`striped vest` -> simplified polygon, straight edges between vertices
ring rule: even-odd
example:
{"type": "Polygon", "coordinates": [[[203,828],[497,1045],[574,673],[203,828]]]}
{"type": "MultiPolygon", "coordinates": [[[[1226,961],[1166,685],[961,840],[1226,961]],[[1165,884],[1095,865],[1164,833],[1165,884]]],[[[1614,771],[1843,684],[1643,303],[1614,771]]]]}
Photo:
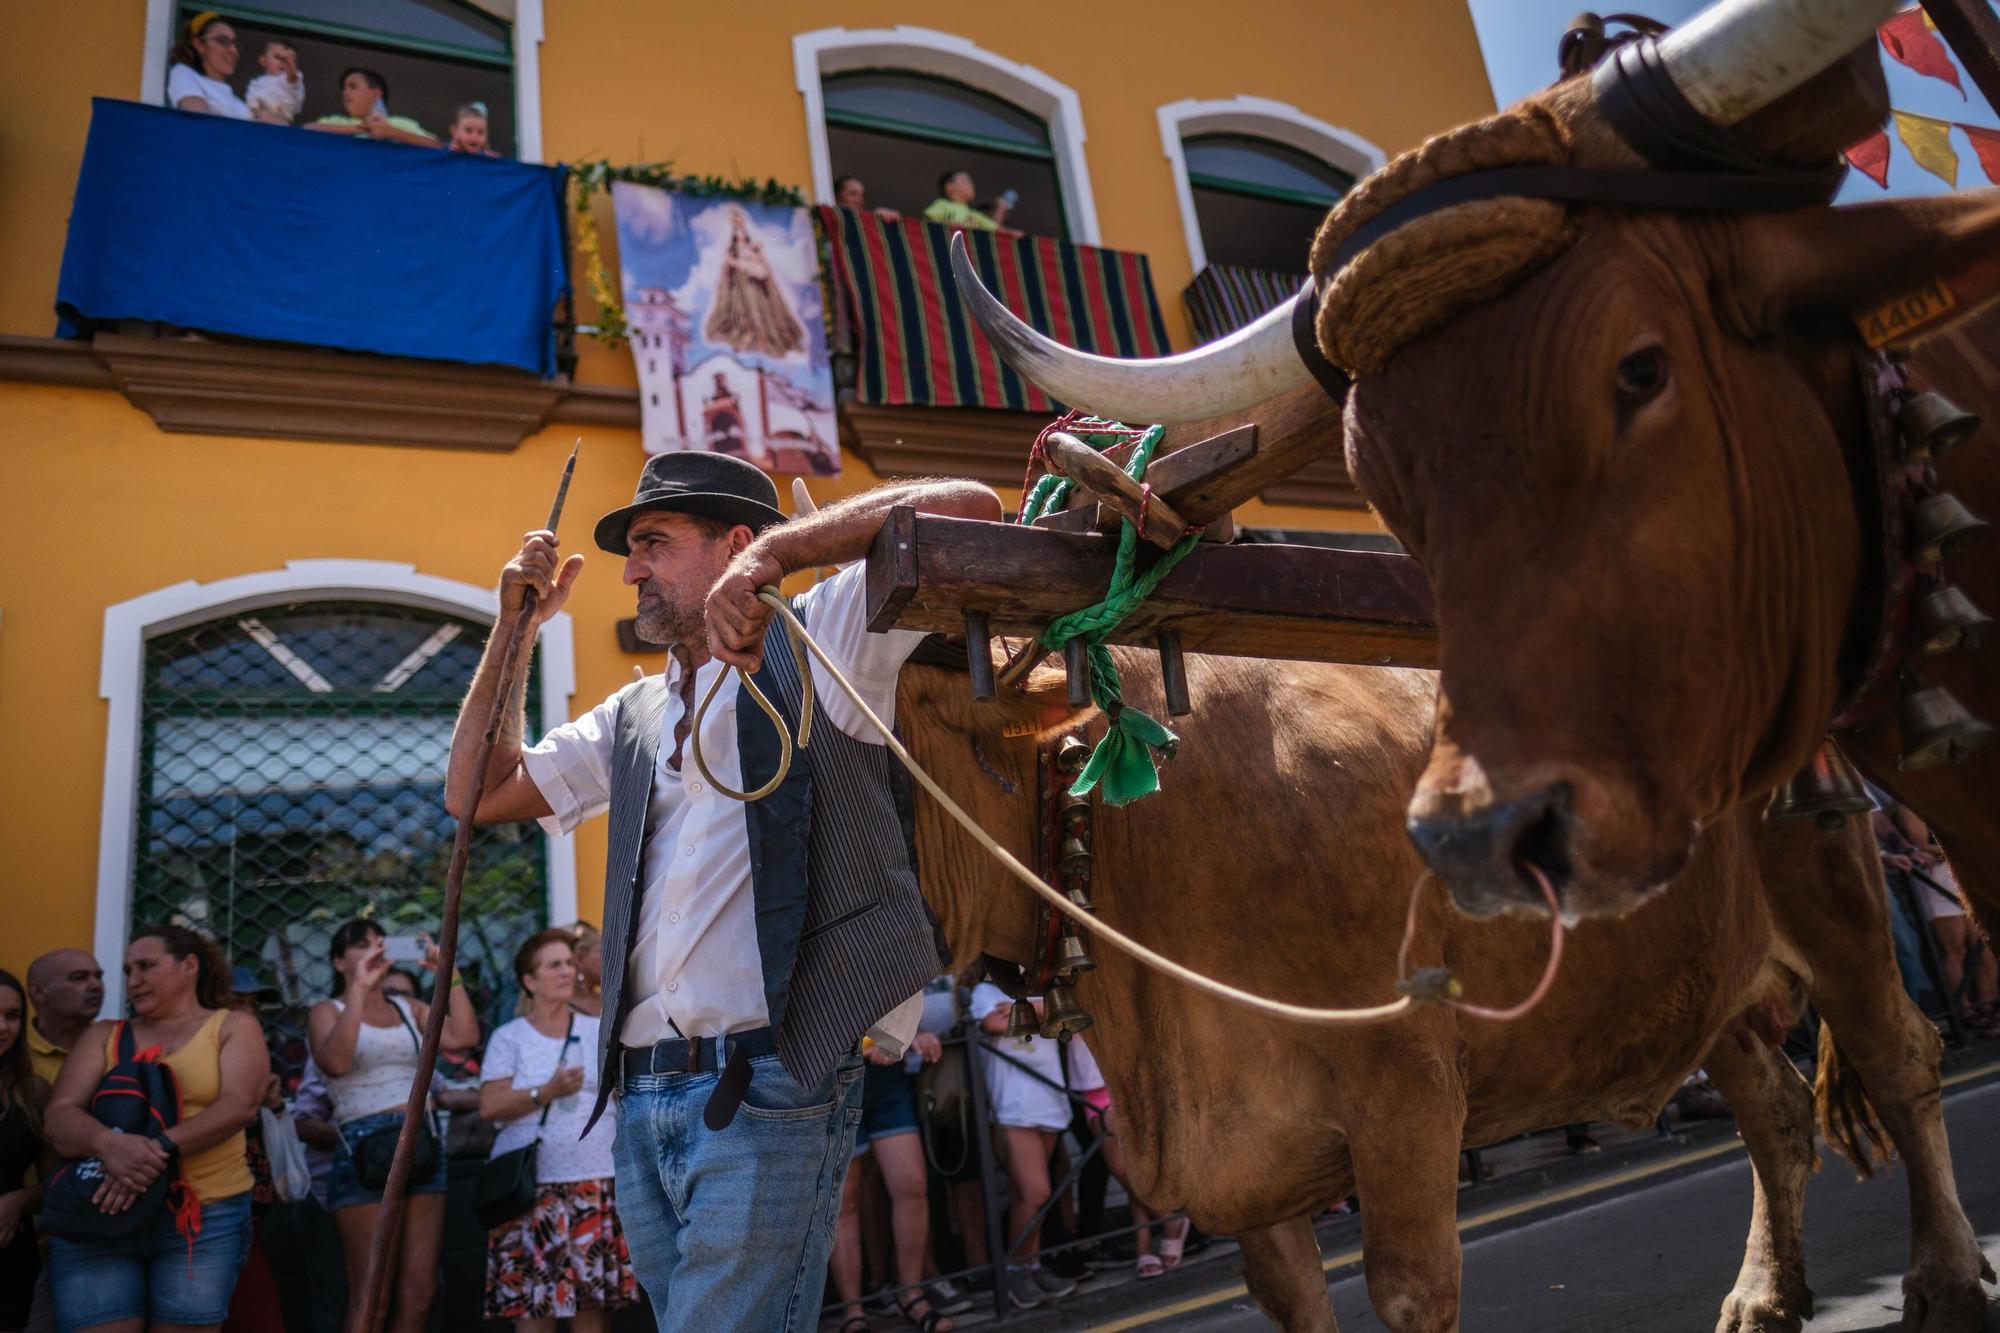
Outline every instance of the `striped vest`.
{"type": "MultiPolygon", "coordinates": [[[[807,1087],[823,1078],[876,1020],[923,988],[943,967],[931,918],[919,891],[890,779],[894,759],[883,745],[858,741],[840,730],[815,698],[810,748],[796,749],[787,779],[769,796],[744,807],[751,862],[756,929],[768,1010],[783,1067],[807,1087]]],[[[600,1106],[618,1081],[618,1032],[630,1005],[624,975],[637,932],[639,883],[651,788],[669,693],[663,675],[634,682],[616,695],[603,938],[600,1106]]],[[[736,710],[744,790],[758,789],[776,773],[781,753],[779,738],[764,712],[746,697],[736,710]]],[[[801,681],[781,624],[768,631],[761,670],[753,677],[795,735],[802,697],[801,681]]]]}

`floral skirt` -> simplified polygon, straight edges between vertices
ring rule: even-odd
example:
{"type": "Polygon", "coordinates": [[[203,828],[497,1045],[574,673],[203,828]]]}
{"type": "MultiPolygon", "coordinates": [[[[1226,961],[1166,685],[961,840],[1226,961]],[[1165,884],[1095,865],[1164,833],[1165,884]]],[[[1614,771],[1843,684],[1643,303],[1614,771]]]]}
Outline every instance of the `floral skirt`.
{"type": "Polygon", "coordinates": [[[528,1213],[488,1233],[485,1315],[489,1319],[568,1318],[587,1308],[618,1309],[637,1301],[637,1282],[615,1206],[612,1179],[540,1184],[534,1206],[528,1213]]]}

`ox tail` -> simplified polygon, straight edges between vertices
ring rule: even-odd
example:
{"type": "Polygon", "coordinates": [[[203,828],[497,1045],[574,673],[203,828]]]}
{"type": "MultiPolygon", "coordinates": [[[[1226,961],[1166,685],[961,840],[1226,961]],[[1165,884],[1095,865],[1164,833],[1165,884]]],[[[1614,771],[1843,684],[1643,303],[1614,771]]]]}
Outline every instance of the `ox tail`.
{"type": "Polygon", "coordinates": [[[1819,1033],[1817,1071],[1814,1087],[1815,1113],[1821,1135],[1855,1166],[1860,1179],[1872,1177],[1877,1159],[1886,1165],[1894,1151],[1877,1117],[1858,1069],[1840,1050],[1831,1027],[1822,1020],[1819,1033]]]}

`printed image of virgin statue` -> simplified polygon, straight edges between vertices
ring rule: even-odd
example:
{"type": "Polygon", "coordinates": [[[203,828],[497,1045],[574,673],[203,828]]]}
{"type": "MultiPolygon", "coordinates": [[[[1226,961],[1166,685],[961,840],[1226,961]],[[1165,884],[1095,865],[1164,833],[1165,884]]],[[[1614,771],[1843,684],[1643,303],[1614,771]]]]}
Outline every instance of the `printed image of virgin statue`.
{"type": "Polygon", "coordinates": [[[714,301],[704,328],[705,339],[740,352],[780,358],[805,347],[805,329],[791,308],[764,255],[762,245],[749,234],[747,219],[741,209],[730,209],[732,235],[722,260],[714,301]]]}

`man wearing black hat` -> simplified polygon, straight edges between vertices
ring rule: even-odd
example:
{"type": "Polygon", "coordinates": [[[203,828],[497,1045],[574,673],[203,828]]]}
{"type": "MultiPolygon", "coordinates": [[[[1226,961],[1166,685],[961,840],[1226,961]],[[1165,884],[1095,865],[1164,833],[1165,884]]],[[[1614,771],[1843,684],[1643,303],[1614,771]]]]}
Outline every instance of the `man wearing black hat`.
{"type": "MultiPolygon", "coordinates": [[[[590,713],[523,748],[523,698],[514,699],[491,759],[477,823],[537,819],[554,834],[609,811],[602,982],[604,1007],[592,1077],[583,1086],[599,1112],[618,1090],[617,1211],[662,1329],[814,1328],[860,1094],[859,1040],[870,1032],[894,1053],[915,1031],[912,999],[941,967],[888,780],[893,757],[815,663],[812,741],[769,795],[745,805],[717,787],[754,792],[778,774],[779,732],[728,671],[749,672],[796,735],[804,692],[792,651],[755,592],[801,570],[844,565],[792,602],[801,619],[881,717],[892,721],[897,672],[922,635],[867,632],[862,559],[894,505],[976,520],[1003,517],[997,495],[974,482],[928,481],[886,486],[787,522],[770,479],[746,462],[719,454],[677,451],[648,460],[632,503],[598,522],[596,544],[625,559],[624,582],[636,588],[639,635],[672,650],[666,672],[630,683],[590,713]],[[716,688],[694,736],[695,713],[716,688]]],[[[501,575],[501,613],[455,734],[446,793],[455,814],[469,785],[476,729],[496,689],[494,649],[521,610],[523,588],[538,590],[537,624],[560,611],[582,568],[582,555],[560,558],[554,533],[531,532],[501,575]]],[[[908,1313],[919,1323],[930,1311],[917,1298],[908,1313]]]]}

